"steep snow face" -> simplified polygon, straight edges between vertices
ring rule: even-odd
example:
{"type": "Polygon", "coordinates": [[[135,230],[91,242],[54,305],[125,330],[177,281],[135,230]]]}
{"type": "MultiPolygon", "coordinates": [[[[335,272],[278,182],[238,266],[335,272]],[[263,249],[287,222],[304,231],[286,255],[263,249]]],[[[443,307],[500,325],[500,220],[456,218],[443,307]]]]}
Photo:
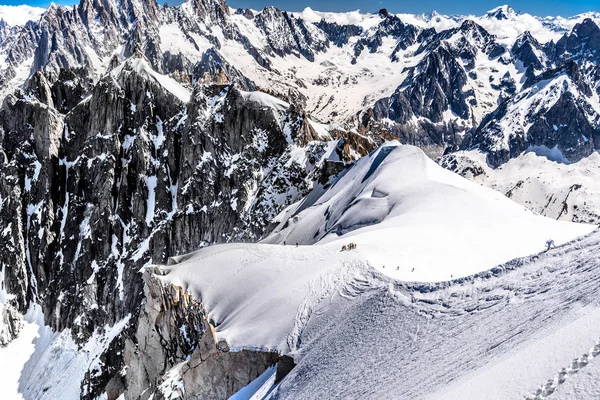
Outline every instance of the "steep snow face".
{"type": "Polygon", "coordinates": [[[33,7],[26,5],[13,6],[9,5],[0,5],[0,20],[4,20],[8,25],[14,26],[23,25],[30,21],[37,21],[40,17],[46,10],[45,8],[33,7]]]}
{"type": "Polygon", "coordinates": [[[600,178],[600,155],[596,152],[576,163],[566,164],[557,148],[551,149],[542,146],[535,148],[530,148],[528,152],[507,162],[495,170],[489,167],[483,153],[476,151],[459,152],[443,157],[440,161],[441,165],[475,182],[499,191],[518,203],[539,214],[555,219],[598,224],[600,220],[600,187],[598,183],[600,178]]]}
{"type": "Polygon", "coordinates": [[[357,289],[354,276],[385,275],[402,280],[435,282],[464,276],[487,269],[510,259],[540,251],[550,237],[560,244],[591,231],[593,226],[556,221],[536,215],[494,191],[470,182],[436,165],[417,148],[390,143],[364,158],[328,189],[317,188],[303,200],[284,211],[280,216],[282,225],[261,244],[231,244],[208,247],[186,256],[173,258],[174,265],[161,268],[164,280],[183,287],[199,299],[215,324],[218,338],[227,340],[234,349],[255,348],[292,352],[299,348],[298,338],[309,314],[316,310],[316,304],[336,289],[351,296],[357,289]],[[354,250],[340,252],[342,245],[351,242],[358,244],[354,250]]]}

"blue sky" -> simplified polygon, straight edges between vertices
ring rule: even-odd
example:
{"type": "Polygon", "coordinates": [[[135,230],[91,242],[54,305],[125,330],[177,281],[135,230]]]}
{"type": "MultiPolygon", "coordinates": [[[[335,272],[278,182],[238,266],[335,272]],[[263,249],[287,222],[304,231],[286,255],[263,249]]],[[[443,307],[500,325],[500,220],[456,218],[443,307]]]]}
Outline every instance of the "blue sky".
{"type": "MultiPolygon", "coordinates": [[[[499,5],[503,4],[502,0],[464,0],[460,1],[434,0],[405,1],[401,0],[228,0],[228,4],[233,7],[261,9],[268,5],[274,5],[283,10],[299,11],[308,6],[316,10],[325,11],[349,11],[359,9],[365,12],[375,12],[382,7],[394,12],[402,12],[415,13],[428,12],[434,10],[446,14],[480,14],[499,5]]],[[[556,15],[569,16],[587,11],[599,11],[600,2],[588,0],[516,0],[508,4],[516,10],[542,16],[549,15],[556,15]]],[[[34,6],[46,7],[50,2],[46,0],[0,0],[0,4],[16,5],[25,3],[34,6]]],[[[54,0],[59,3],[67,5],[74,4],[77,0],[54,0]]],[[[176,4],[182,0],[171,0],[168,4],[176,4]]],[[[162,4],[163,0],[159,0],[162,4]]]]}

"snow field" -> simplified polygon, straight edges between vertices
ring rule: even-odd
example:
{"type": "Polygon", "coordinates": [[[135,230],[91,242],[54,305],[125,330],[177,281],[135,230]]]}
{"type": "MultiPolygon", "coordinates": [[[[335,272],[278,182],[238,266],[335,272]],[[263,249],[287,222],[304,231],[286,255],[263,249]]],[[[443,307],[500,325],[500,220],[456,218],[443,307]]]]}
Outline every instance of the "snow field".
{"type": "MultiPolygon", "coordinates": [[[[438,166],[415,147],[389,143],[357,163],[326,191],[318,187],[316,196],[307,196],[311,204],[300,202],[283,213],[291,217],[288,223],[284,222],[261,244],[228,244],[207,247],[189,255],[175,258],[176,264],[162,268],[164,281],[180,286],[202,301],[209,318],[216,322],[218,339],[225,339],[233,349],[249,348],[276,350],[282,352],[295,351],[304,325],[320,301],[338,292],[353,292],[354,281],[362,275],[383,274],[398,280],[428,282],[447,281],[489,269],[509,260],[542,251],[546,240],[551,237],[559,245],[592,231],[594,226],[556,221],[536,215],[496,192],[468,181],[438,166]],[[357,243],[357,250],[341,251],[342,246],[351,242],[357,243]],[[293,215],[294,206],[301,211],[293,215]]],[[[379,280],[366,281],[366,287],[379,287],[379,280]]]]}

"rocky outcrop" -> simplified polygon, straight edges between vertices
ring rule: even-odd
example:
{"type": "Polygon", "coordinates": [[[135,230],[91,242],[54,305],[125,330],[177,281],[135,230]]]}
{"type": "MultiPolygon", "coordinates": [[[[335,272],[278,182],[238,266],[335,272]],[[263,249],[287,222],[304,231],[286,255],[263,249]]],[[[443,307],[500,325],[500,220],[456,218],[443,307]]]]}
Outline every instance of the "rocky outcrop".
{"type": "Polygon", "coordinates": [[[194,82],[200,82],[206,85],[227,85],[234,82],[243,89],[251,91],[256,90],[256,86],[253,82],[232,66],[221,56],[217,50],[211,48],[206,51],[199,62],[194,65],[192,78],[194,82]]]}
{"type": "Polygon", "coordinates": [[[546,48],[539,43],[528,30],[518,37],[513,46],[510,52],[520,61],[521,61],[526,69],[525,77],[529,80],[534,80],[537,73],[551,67],[551,63],[545,53],[546,48]]]}
{"type": "Polygon", "coordinates": [[[571,60],[588,60],[596,62],[600,61],[600,57],[597,50],[600,48],[600,27],[592,20],[587,18],[580,23],[575,25],[570,33],[566,34],[560,39],[556,43],[554,47],[550,49],[552,59],[559,65],[571,60]]]}
{"type": "Polygon", "coordinates": [[[360,35],[363,31],[361,27],[354,25],[340,25],[334,22],[328,22],[323,19],[315,24],[315,25],[325,33],[329,41],[335,45],[341,47],[348,43],[348,42],[352,37],[360,35]]]}
{"type": "Polygon", "coordinates": [[[259,15],[254,18],[254,22],[264,33],[268,40],[269,46],[273,53],[279,56],[291,54],[299,57],[302,56],[310,61],[314,61],[315,53],[324,50],[329,46],[329,42],[321,31],[299,19],[292,16],[286,12],[283,12],[274,7],[266,7],[259,15]]]}
{"type": "Polygon", "coordinates": [[[397,40],[397,46],[391,56],[393,60],[397,60],[397,55],[398,51],[403,50],[416,43],[418,37],[422,30],[411,24],[405,24],[396,16],[390,13],[385,9],[379,10],[379,16],[383,18],[373,33],[359,39],[354,46],[354,56],[353,63],[356,63],[356,58],[360,56],[365,47],[369,52],[374,53],[382,46],[384,37],[391,36],[397,40]]]}
{"type": "Polygon", "coordinates": [[[22,318],[19,312],[9,304],[4,304],[0,303],[0,347],[6,346],[15,338],[19,335],[23,325],[22,318]]]}
{"type": "Polygon", "coordinates": [[[214,327],[207,319],[202,304],[179,287],[162,283],[159,276],[153,274],[153,268],[144,271],[144,298],[135,335],[126,341],[124,360],[128,368],[125,386],[125,398],[145,400],[154,395],[153,399],[170,399],[173,392],[181,399],[227,399],[278,361],[280,357],[278,353],[247,350],[231,352],[226,342],[217,342],[213,335],[214,327]]]}

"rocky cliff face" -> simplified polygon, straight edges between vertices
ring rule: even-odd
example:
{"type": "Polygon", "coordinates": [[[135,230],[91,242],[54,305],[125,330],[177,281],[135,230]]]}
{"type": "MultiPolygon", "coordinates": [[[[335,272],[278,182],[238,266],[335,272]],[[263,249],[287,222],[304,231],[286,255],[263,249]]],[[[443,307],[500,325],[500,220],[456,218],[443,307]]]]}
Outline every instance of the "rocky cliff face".
{"type": "Polygon", "coordinates": [[[127,374],[123,380],[110,382],[115,395],[125,393],[125,399],[166,399],[175,398],[227,399],[279,360],[277,353],[246,350],[230,353],[227,343],[215,341],[213,334],[214,327],[207,319],[201,303],[194,299],[179,287],[161,283],[159,278],[150,271],[146,271],[143,276],[144,282],[144,299],[135,334],[125,342],[124,363],[127,367],[127,374]]]}
{"type": "Polygon", "coordinates": [[[22,318],[18,311],[13,307],[9,304],[7,305],[3,305],[0,311],[0,346],[6,346],[14,339],[18,336],[22,328],[22,318]]]}
{"type": "MultiPolygon", "coordinates": [[[[99,327],[116,323],[131,314],[135,317],[145,309],[139,308],[146,289],[137,270],[146,263],[165,263],[170,256],[191,251],[206,243],[260,239],[273,218],[286,206],[302,198],[322,176],[328,158],[341,159],[327,129],[311,121],[302,109],[266,94],[239,90],[235,84],[196,86],[192,93],[169,77],[155,73],[144,59],[129,59],[86,90],[86,81],[73,85],[50,84],[44,73],[38,73],[26,90],[7,96],[0,112],[1,205],[0,240],[8,251],[1,253],[2,290],[11,294],[3,308],[0,335],[4,345],[18,333],[20,325],[17,310],[24,312],[32,302],[41,304],[47,324],[56,330],[70,329],[78,342],[84,344],[99,327]],[[66,104],[82,92],[87,96],[71,108],[66,104]],[[58,104],[69,113],[63,114],[56,108],[58,104]]],[[[114,366],[101,371],[90,371],[81,391],[89,399],[102,392],[127,389],[139,394],[150,385],[157,391],[156,381],[168,368],[149,370],[145,360],[135,361],[148,371],[144,381],[123,381],[120,376],[125,354],[130,365],[134,364],[134,353],[123,353],[126,343],[131,349],[151,339],[142,339],[140,329],[156,329],[149,321],[145,327],[134,323],[116,339],[103,356],[114,366]]],[[[272,356],[241,352],[209,366],[231,372],[228,366],[239,365],[241,371],[221,384],[204,383],[205,396],[224,399],[245,384],[265,365],[273,362],[272,356]]],[[[182,347],[172,354],[167,347],[160,353],[174,366],[174,360],[193,353],[192,346],[182,347]]],[[[203,349],[192,361],[213,357],[208,344],[194,343],[203,349]]],[[[206,370],[195,364],[184,378],[194,380],[206,370]]],[[[207,329],[197,320],[188,320],[199,336],[207,329]]],[[[62,75],[77,77],[77,71],[63,71],[62,75]]],[[[151,350],[145,347],[134,351],[139,355],[151,350]]]]}

